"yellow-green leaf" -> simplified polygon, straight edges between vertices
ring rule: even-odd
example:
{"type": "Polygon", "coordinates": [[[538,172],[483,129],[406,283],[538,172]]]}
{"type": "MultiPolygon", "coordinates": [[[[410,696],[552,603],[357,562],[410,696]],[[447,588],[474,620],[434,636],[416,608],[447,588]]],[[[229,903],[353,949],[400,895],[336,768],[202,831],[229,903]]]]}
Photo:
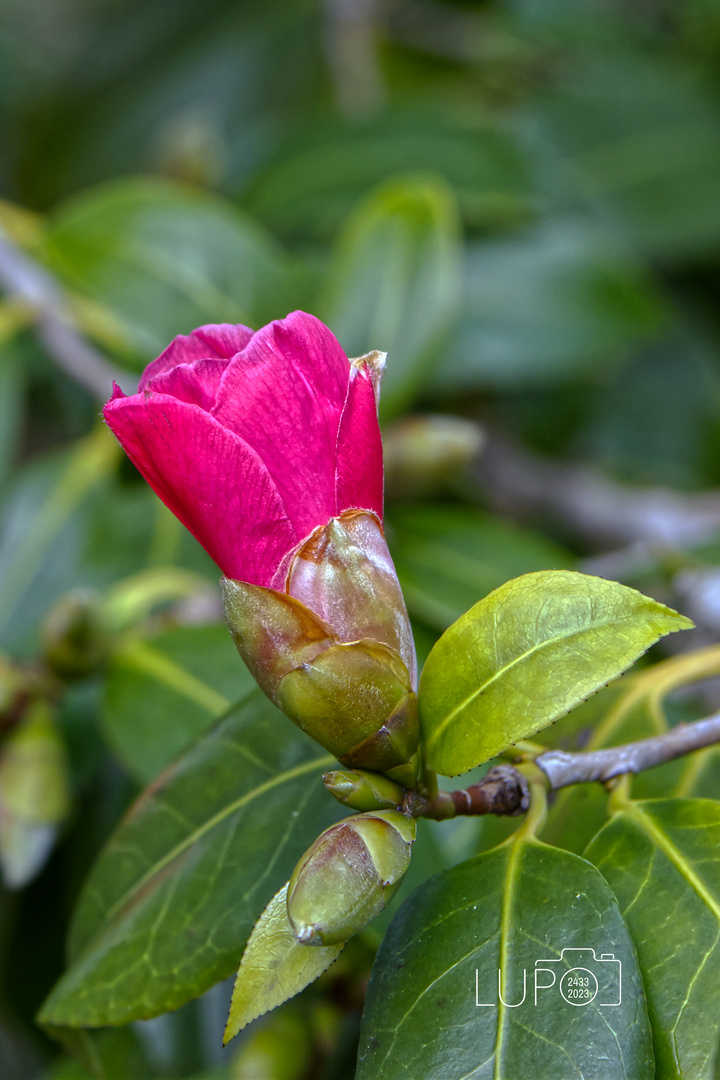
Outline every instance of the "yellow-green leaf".
{"type": "Polygon", "coordinates": [[[253,1020],[293,997],[327,970],[343,949],[344,943],[323,947],[300,945],[295,938],[287,916],[287,882],[271,900],[255,926],[249,939],[236,977],[224,1039],[225,1045],[253,1020]]]}
{"type": "Polygon", "coordinates": [[[420,684],[420,713],[428,766],[444,775],[455,775],[476,766],[558,719],[624,670],[664,634],[692,627],[692,622],[671,609],[623,585],[571,571],[541,571],[513,579],[481,600],[446,631],[428,656],[420,684]]]}

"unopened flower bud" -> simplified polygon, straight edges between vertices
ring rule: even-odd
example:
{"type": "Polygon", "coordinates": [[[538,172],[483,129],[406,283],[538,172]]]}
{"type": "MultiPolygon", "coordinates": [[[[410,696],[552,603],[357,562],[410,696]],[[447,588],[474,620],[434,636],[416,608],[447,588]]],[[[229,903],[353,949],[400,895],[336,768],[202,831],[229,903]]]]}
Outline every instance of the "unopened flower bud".
{"type": "Polygon", "coordinates": [[[43,863],[52,845],[59,826],[69,810],[69,789],[68,766],[64,745],[58,732],[48,702],[39,699],[30,706],[20,722],[7,736],[0,752],[0,865],[7,887],[18,888],[31,879],[43,863]]]}
{"type": "Polygon", "coordinates": [[[409,416],[391,425],[384,435],[386,490],[394,496],[409,497],[431,494],[447,485],[452,476],[478,456],[483,448],[484,436],[481,426],[474,422],[457,416],[438,414],[409,416]]]}
{"type": "Polygon", "coordinates": [[[352,809],[363,812],[388,809],[396,809],[401,805],[403,798],[403,788],[382,774],[372,772],[355,770],[336,770],[323,775],[323,782],[325,786],[339,802],[352,809]]]}
{"type": "Polygon", "coordinates": [[[420,734],[415,689],[415,653],[405,607],[379,523],[373,515],[350,511],[315,532],[291,559],[287,571],[287,592],[224,578],[222,582],[226,617],[238,649],[257,682],[287,716],[346,765],[381,772],[409,763],[417,748],[420,734]]]}
{"type": "Polygon", "coordinates": [[[288,916],[296,938],[302,944],[320,946],[344,942],[361,930],[384,909],[396,891],[407,869],[416,832],[416,821],[394,809],[353,816],[326,830],[302,857],[290,880],[288,888],[288,916]]]}
{"type": "Polygon", "coordinates": [[[107,657],[109,642],[108,632],[101,614],[99,599],[92,590],[78,589],[62,597],[50,611],[45,620],[41,631],[45,650],[45,660],[52,671],[62,678],[83,678],[98,669],[107,657]]]}

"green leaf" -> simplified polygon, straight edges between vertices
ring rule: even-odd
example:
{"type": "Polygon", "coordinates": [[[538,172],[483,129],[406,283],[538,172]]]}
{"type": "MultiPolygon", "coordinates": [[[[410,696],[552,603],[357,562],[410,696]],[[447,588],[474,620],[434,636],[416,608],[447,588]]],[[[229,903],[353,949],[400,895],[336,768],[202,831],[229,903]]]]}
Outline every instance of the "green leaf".
{"type": "Polygon", "coordinates": [[[259,324],[276,311],[278,289],[285,287],[285,265],[271,238],[228,203],[212,196],[165,181],[145,179],[125,179],[93,189],[74,199],[57,214],[46,235],[46,253],[51,265],[67,284],[106,305],[120,319],[131,345],[145,356],[156,356],[175,335],[209,322],[259,324]]]}
{"type": "Polygon", "coordinates": [[[637,261],[607,231],[583,220],[560,218],[542,222],[527,233],[471,245],[467,254],[461,319],[441,367],[437,369],[432,383],[439,391],[474,386],[519,389],[579,376],[615,357],[620,361],[627,347],[655,336],[665,321],[665,311],[658,291],[637,261]]]}
{"type": "Polygon", "coordinates": [[[464,219],[477,228],[497,228],[527,217],[533,197],[525,164],[507,131],[474,118],[470,125],[454,118],[451,110],[393,110],[392,106],[371,122],[326,126],[320,130],[315,124],[297,133],[293,143],[258,175],[247,198],[247,206],[273,230],[297,238],[326,239],[333,236],[367,191],[399,174],[432,172],[443,177],[458,198],[464,219]]]}
{"type": "Polygon", "coordinates": [[[329,294],[323,307],[327,321],[350,356],[360,356],[376,348],[390,355],[383,380],[382,407],[385,414],[396,412],[415,397],[422,377],[445,337],[456,308],[459,279],[459,219],[451,191],[438,178],[406,178],[388,183],[370,195],[356,210],[339,239],[335,259],[329,271],[329,294]]]}
{"type": "Polygon", "coordinates": [[[19,480],[4,508],[0,541],[0,633],[14,644],[18,629],[41,615],[60,590],[77,583],[78,557],[84,547],[76,513],[92,491],[96,495],[115,470],[121,455],[120,447],[104,425],[99,425],[92,433],[77,441],[65,456],[29,466],[19,480]]]}
{"type": "Polygon", "coordinates": [[[255,926],[247,944],[234,985],[229,1014],[223,1041],[225,1045],[253,1020],[293,997],[327,970],[344,948],[344,944],[317,947],[298,944],[289,922],[287,911],[287,882],[271,900],[255,926]]]}
{"type": "Polygon", "coordinates": [[[386,524],[389,544],[410,614],[442,631],[467,610],[468,601],[481,598],[510,578],[524,573],[549,567],[568,567],[574,560],[570,554],[543,536],[470,507],[439,504],[396,507],[390,510],[386,524]]]}
{"type": "Polygon", "coordinates": [[[184,757],[175,762],[134,804],[99,858],[84,889],[73,920],[69,945],[71,964],[42,1008],[40,1020],[49,1025],[74,1027],[122,1024],[175,1009],[236,969],[246,940],[268,899],[290,875],[299,857],[318,833],[337,817],[336,806],[324,790],[319,775],[333,760],[295,728],[257,691],[184,757]]]}
{"type": "Polygon", "coordinates": [[[716,251],[720,233],[720,207],[718,181],[720,166],[720,137],[715,100],[692,70],[654,53],[615,49],[589,55],[585,49],[565,66],[556,90],[539,101],[535,113],[544,129],[541,142],[550,138],[563,156],[561,184],[571,174],[579,192],[615,220],[622,235],[643,252],[662,259],[686,259],[716,251]]]}
{"type": "Polygon", "coordinates": [[[718,1043],[718,1025],[720,1021],[720,802],[700,799],[665,799],[626,803],[593,840],[585,852],[611,885],[633,936],[644,981],[653,1031],[658,1075],[665,1080],[714,1080],[718,1043]]]}
{"type": "MultiPolygon", "coordinates": [[[[681,709],[673,702],[671,713],[666,699],[675,691],[696,681],[716,676],[720,668],[720,648],[712,646],[672,657],[641,671],[627,674],[580,706],[550,730],[543,733],[543,743],[559,748],[592,751],[652,737],[669,730],[672,722],[697,720],[699,713],[690,711],[686,702],[681,709]]],[[[580,784],[557,791],[542,834],[547,841],[580,854],[608,819],[608,796],[600,785],[580,784]]],[[[710,747],[641,773],[633,779],[633,791],[638,797],[673,796],[717,797],[720,774],[720,755],[717,747],[710,747]]]]}
{"type": "Polygon", "coordinates": [[[398,1076],[431,1077],[435,1080],[516,1080],[524,1076],[537,1080],[607,1080],[618,1077],[651,1080],[654,1076],[651,1039],[641,980],[632,942],[613,895],[600,874],[583,859],[524,837],[521,829],[506,844],[439,874],[414,893],[397,914],[380,948],[369,986],[362,1027],[357,1080],[396,1080],[398,1076]],[[557,990],[565,971],[586,966],[598,980],[598,997],[579,1008],[565,1000],[557,990]],[[502,994],[509,1007],[498,1003],[498,971],[502,972],[502,994]],[[539,963],[537,1001],[535,1005],[535,961],[539,963]],[[619,964],[600,960],[601,954],[612,954],[619,964]],[[608,1007],[617,1000],[622,978],[621,1005],[608,1007]],[[524,970],[527,994],[523,1000],[524,970]]]}
{"type": "Polygon", "coordinates": [[[48,703],[40,700],[26,708],[26,712],[5,737],[0,750],[0,867],[5,887],[12,889],[21,888],[34,878],[50,853],[59,827],[66,817],[70,808],[70,783],[66,748],[48,703]]]}
{"type": "Polygon", "coordinates": [[[689,619],[627,587],[572,571],[539,571],[509,581],[473,607],[443,634],[426,660],[420,684],[420,712],[428,765],[440,774],[455,775],[489,759],[559,718],[633,663],[646,649],[665,634],[693,626],[689,619]]]}
{"type": "Polygon", "coordinates": [[[234,701],[250,692],[256,686],[240,657],[224,624],[172,628],[147,642],[131,640],[112,658],[108,670],[103,719],[105,730],[114,749],[133,775],[142,783],[148,783],[180,753],[188,749],[234,701]]]}

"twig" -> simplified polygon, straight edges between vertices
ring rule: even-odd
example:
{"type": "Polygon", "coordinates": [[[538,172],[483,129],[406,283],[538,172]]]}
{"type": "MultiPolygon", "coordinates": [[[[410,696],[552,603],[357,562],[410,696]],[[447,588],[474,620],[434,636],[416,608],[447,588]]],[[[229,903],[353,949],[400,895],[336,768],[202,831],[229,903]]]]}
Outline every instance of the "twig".
{"type": "Polygon", "coordinates": [[[0,284],[8,295],[28,306],[34,312],[37,331],[50,356],[63,371],[87,389],[98,399],[103,401],[110,395],[113,380],[122,381],[124,387],[129,390],[136,377],[114,366],[84,340],[78,330],[63,292],[50,274],[16,246],[4,230],[0,229],[0,284]]]}
{"type": "Polygon", "coordinates": [[[535,762],[548,777],[552,790],[573,784],[600,780],[606,781],[618,776],[630,773],[635,774],[671,760],[690,752],[720,742],[720,713],[691,724],[682,724],[660,735],[612,748],[583,753],[574,753],[559,751],[549,751],[536,758],[535,762]]]}
{"type": "MultiPolygon", "coordinates": [[[[546,751],[535,758],[535,763],[547,777],[549,788],[553,790],[579,783],[608,780],[622,775],[638,773],[696,750],[720,743],[720,713],[689,724],[681,724],[669,731],[653,737],[612,748],[589,752],[546,751]]],[[[478,815],[482,814],[515,815],[527,809],[528,801],[527,781],[517,769],[511,766],[494,767],[479,783],[450,793],[440,792],[433,800],[417,804],[411,809],[416,815],[441,820],[459,815],[478,815]]]]}
{"type": "Polygon", "coordinates": [[[416,801],[410,809],[416,815],[442,820],[462,815],[479,815],[491,813],[498,815],[511,816],[527,811],[529,804],[529,789],[525,777],[511,765],[495,766],[477,784],[451,792],[440,791],[431,801],[416,801]]]}

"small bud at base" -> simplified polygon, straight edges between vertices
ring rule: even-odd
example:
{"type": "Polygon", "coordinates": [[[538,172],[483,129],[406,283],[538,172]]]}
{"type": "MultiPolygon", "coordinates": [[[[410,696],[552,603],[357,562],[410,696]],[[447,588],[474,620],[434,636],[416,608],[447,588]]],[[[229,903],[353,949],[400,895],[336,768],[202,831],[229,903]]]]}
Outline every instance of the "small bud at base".
{"type": "Polygon", "coordinates": [[[415,820],[394,809],[353,816],[325,831],[300,860],[290,880],[288,888],[288,916],[297,942],[311,946],[330,945],[345,941],[360,931],[382,911],[396,891],[408,867],[416,826],[415,820]]]}
{"type": "Polygon", "coordinates": [[[365,812],[374,810],[397,809],[402,803],[404,793],[402,787],[381,774],[367,771],[351,770],[337,770],[323,775],[323,783],[335,798],[344,805],[356,810],[365,812]]]}

